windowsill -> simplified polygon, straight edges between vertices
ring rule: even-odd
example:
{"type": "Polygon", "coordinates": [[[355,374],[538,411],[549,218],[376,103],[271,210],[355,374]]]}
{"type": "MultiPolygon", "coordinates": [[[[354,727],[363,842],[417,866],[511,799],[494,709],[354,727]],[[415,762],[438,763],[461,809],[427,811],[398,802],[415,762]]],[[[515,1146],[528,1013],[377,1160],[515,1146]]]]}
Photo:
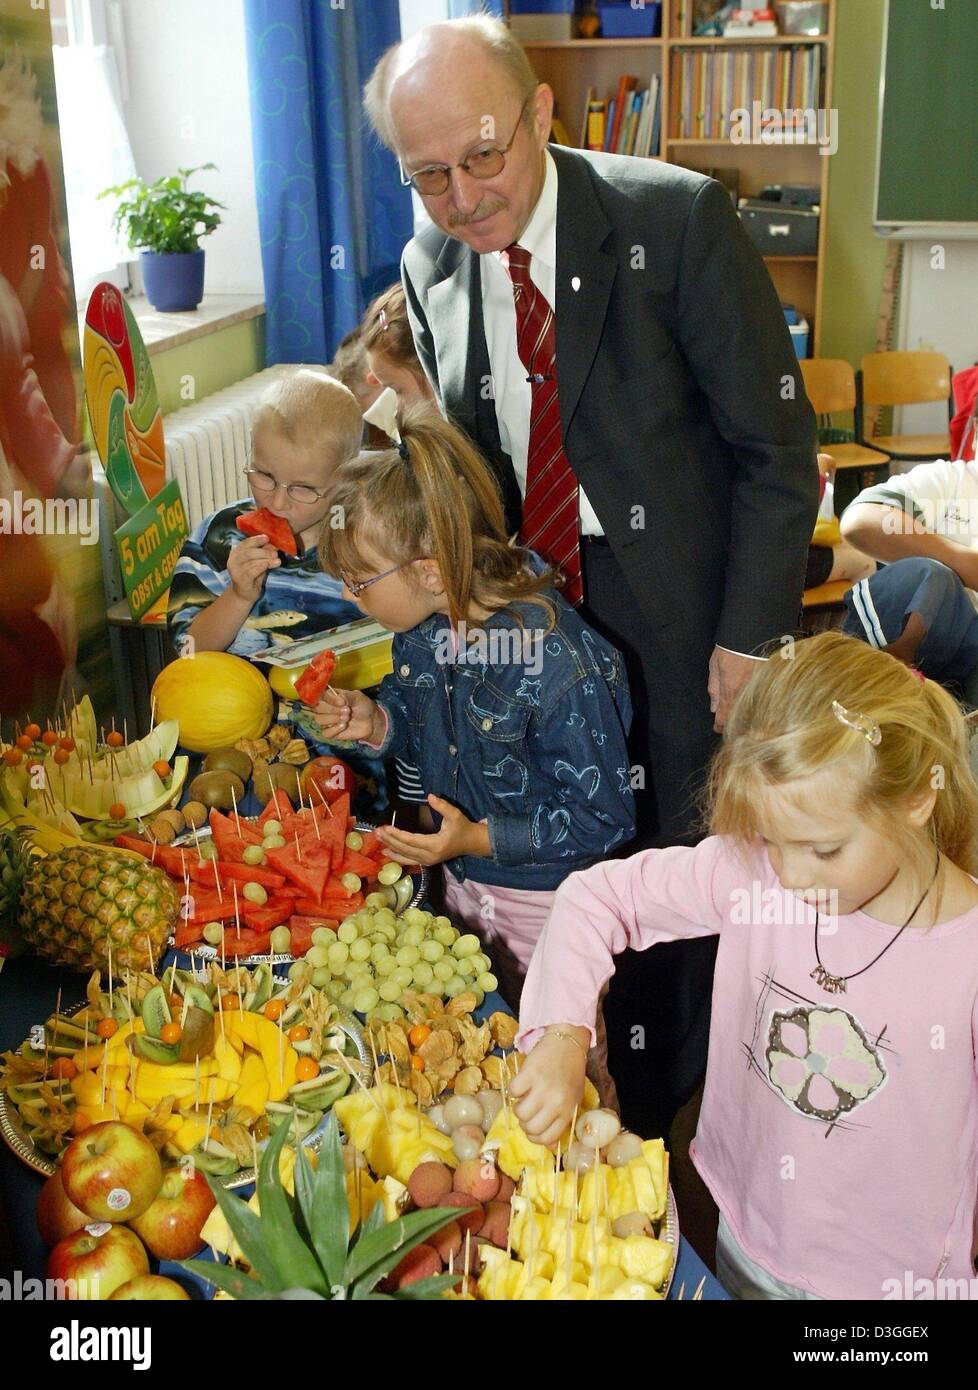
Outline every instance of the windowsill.
{"type": "MultiPolygon", "coordinates": [[[[263,298],[253,295],[207,294],[196,310],[176,313],[161,313],[152,308],[145,296],[127,297],[127,302],[138,324],[145,346],[150,357],[218,331],[263,315],[266,309],[263,298]]],[[[84,328],[84,310],[79,319],[81,333],[84,328]]]]}

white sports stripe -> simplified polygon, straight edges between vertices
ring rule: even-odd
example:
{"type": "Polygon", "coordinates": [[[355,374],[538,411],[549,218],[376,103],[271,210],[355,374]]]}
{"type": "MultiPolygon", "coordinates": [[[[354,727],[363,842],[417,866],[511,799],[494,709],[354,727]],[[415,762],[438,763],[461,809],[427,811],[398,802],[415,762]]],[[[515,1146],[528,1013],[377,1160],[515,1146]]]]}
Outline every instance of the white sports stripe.
{"type": "Polygon", "coordinates": [[[867,636],[869,643],[878,649],[884,647],[887,641],[883,628],[872,599],[869,580],[865,579],[856,584],[851,591],[854,608],[867,636]]]}

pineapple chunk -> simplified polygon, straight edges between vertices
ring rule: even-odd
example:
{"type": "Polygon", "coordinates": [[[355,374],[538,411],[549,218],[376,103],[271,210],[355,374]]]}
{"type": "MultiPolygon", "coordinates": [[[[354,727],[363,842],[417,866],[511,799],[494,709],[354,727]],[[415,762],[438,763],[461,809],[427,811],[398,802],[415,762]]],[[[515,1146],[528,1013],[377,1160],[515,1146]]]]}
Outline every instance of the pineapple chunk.
{"type": "Polygon", "coordinates": [[[498,1111],[486,1138],[486,1147],[498,1147],[497,1162],[500,1169],[515,1181],[525,1169],[537,1167],[545,1173],[553,1174],[555,1163],[554,1155],[546,1148],[531,1141],[526,1135],[513,1112],[507,1105],[498,1111]]]}
{"type": "Polygon", "coordinates": [[[642,1235],[634,1235],[625,1238],[611,1237],[606,1241],[606,1261],[621,1269],[626,1277],[642,1280],[656,1287],[660,1286],[668,1275],[672,1265],[673,1255],[672,1247],[665,1243],[642,1235]]]}
{"type": "Polygon", "coordinates": [[[193,1115],[187,1115],[179,1119],[179,1127],[172,1136],[172,1141],[183,1153],[187,1153],[198,1146],[206,1136],[207,1129],[205,1121],[193,1115]]]}
{"type": "Polygon", "coordinates": [[[622,1282],[609,1294],[610,1299],[616,1301],[649,1301],[662,1300],[663,1295],[649,1284],[637,1279],[630,1279],[622,1282]]]}

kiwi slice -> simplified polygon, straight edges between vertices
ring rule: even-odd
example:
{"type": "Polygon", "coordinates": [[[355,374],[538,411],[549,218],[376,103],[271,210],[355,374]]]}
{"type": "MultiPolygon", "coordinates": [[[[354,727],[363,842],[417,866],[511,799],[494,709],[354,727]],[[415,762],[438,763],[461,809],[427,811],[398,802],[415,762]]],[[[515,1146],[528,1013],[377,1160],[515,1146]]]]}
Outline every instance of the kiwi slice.
{"type": "Polygon", "coordinates": [[[141,1012],[147,1035],[159,1039],[163,1026],[173,1020],[166,993],[163,986],[159,984],[150,989],[143,1002],[141,1012]]]}
{"type": "Polygon", "coordinates": [[[204,1010],[193,1004],[187,1009],[180,1038],[178,1061],[183,1062],[191,1062],[197,1058],[210,1055],[213,1051],[215,1039],[215,1028],[213,1011],[208,1000],[208,1008],[204,1010]]]}
{"type": "Polygon", "coordinates": [[[175,1064],[179,1059],[180,1047],[174,1044],[165,1044],[156,1037],[143,1034],[136,1034],[127,1039],[133,1051],[149,1061],[163,1065],[175,1064]]]}

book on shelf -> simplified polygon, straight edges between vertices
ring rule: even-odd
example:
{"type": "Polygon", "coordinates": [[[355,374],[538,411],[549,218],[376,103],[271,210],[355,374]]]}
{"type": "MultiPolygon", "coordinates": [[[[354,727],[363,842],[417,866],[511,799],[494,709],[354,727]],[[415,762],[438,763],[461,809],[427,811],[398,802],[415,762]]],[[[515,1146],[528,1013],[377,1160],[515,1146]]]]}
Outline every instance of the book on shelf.
{"type": "Polygon", "coordinates": [[[755,101],[761,106],[761,124],[775,124],[785,130],[787,113],[799,110],[809,112],[820,106],[821,76],[821,50],[809,44],[788,47],[741,49],[726,52],[708,49],[678,52],[673,59],[670,127],[672,139],[723,139],[729,134],[734,111],[747,111],[753,117],[755,101]],[[765,121],[763,113],[774,112],[778,118],[765,121]]]}
{"type": "Polygon", "coordinates": [[[588,127],[591,104],[596,95],[596,88],[589,85],[584,105],[583,116],[578,147],[586,149],[588,141],[588,127]]]}
{"type": "Polygon", "coordinates": [[[588,150],[601,151],[604,147],[605,135],[606,105],[604,100],[599,98],[592,98],[589,103],[587,125],[587,146],[588,150]]]}
{"type": "Polygon", "coordinates": [[[593,87],[589,89],[582,147],[626,155],[647,156],[651,153],[658,154],[661,125],[661,77],[656,73],[651,79],[648,87],[640,91],[637,77],[625,74],[620,78],[616,95],[604,102],[593,87]]]}
{"type": "Polygon", "coordinates": [[[563,123],[557,116],[553,116],[551,123],[551,133],[550,138],[551,142],[565,146],[570,146],[572,143],[569,133],[563,123]]]}

